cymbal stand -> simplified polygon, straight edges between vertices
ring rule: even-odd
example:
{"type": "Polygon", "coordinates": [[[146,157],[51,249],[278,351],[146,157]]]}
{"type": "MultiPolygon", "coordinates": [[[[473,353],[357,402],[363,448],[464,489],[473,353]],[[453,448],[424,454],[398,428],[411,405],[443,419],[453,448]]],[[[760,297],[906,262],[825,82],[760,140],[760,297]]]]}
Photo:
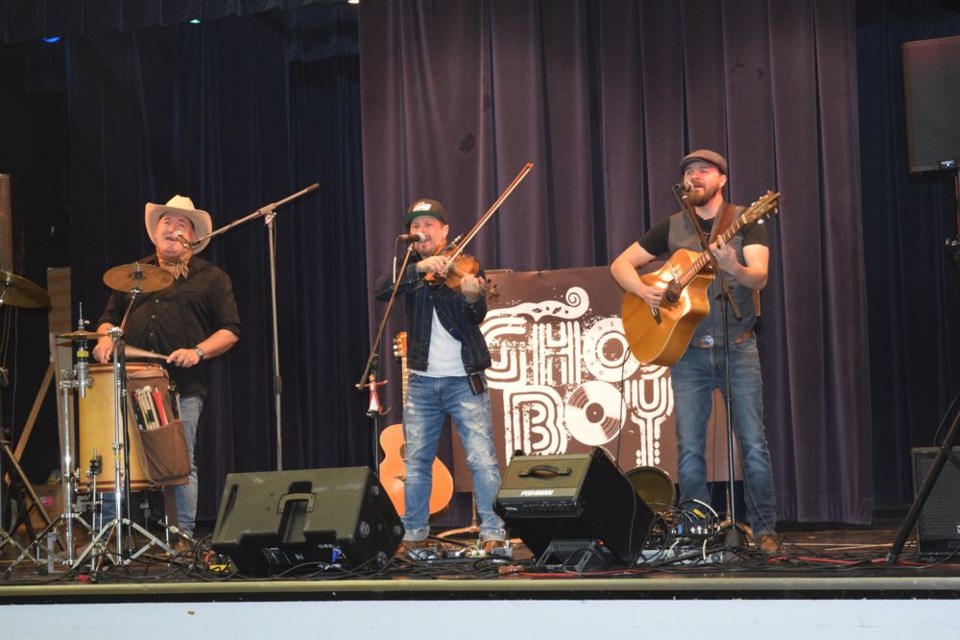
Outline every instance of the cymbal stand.
{"type": "MultiPolygon", "coordinates": [[[[76,362],[72,370],[61,370],[59,384],[63,409],[62,440],[63,457],[61,467],[61,481],[64,487],[64,511],[42,530],[7,570],[6,576],[27,557],[31,548],[35,548],[37,553],[33,556],[35,563],[40,564],[46,541],[47,563],[48,570],[52,570],[54,562],[58,561],[69,566],[74,565],[75,559],[74,533],[73,522],[78,521],[88,532],[92,532],[91,526],[82,517],[79,513],[74,512],[74,488],[78,478],[78,472],[73,463],[73,443],[71,437],[73,430],[70,423],[69,400],[70,391],[78,388],[81,399],[85,397],[87,388],[91,386],[92,380],[88,375],[89,356],[88,343],[86,339],[77,340],[76,362]],[[58,529],[62,523],[65,527],[65,541],[66,557],[60,557],[55,553],[50,539],[59,537],[58,529]]],[[[81,331],[84,323],[82,317],[79,322],[81,331]]]]}
{"type": "Polygon", "coordinates": [[[119,327],[112,327],[108,332],[113,342],[111,353],[114,365],[114,490],[113,494],[115,507],[113,520],[104,525],[77,559],[73,567],[78,567],[93,550],[101,547],[101,540],[107,539],[102,545],[104,549],[109,545],[111,536],[115,545],[115,564],[128,564],[145,553],[151,546],[156,545],[168,553],[173,554],[172,548],[129,517],[129,512],[125,518],[122,511],[125,505],[129,509],[129,444],[125,350],[123,335],[127,320],[136,300],[142,289],[137,286],[132,289],[129,303],[119,327]],[[138,550],[131,549],[128,555],[123,548],[125,527],[132,535],[134,529],[147,539],[147,543],[138,550]]]}
{"type": "MultiPolygon", "coordinates": [[[[8,495],[4,489],[6,482],[4,479],[6,475],[3,468],[3,461],[9,449],[6,441],[0,434],[0,446],[4,447],[0,454],[0,551],[10,543],[22,553],[26,552],[24,548],[6,529],[5,510],[8,500],[8,495]]],[[[10,486],[13,487],[13,481],[11,480],[10,486]]]]}
{"type": "MultiPolygon", "coordinates": [[[[23,547],[6,529],[5,510],[8,503],[8,493],[5,491],[6,477],[3,467],[4,451],[0,455],[0,551],[9,544],[13,545],[21,552],[25,551],[23,547]]],[[[4,438],[3,427],[2,421],[4,416],[2,399],[3,395],[2,384],[0,384],[0,446],[7,448],[7,442],[4,438]]],[[[7,369],[0,367],[0,380],[5,380],[7,375],[7,369]]],[[[11,488],[13,487],[13,483],[11,479],[11,488]]]]}

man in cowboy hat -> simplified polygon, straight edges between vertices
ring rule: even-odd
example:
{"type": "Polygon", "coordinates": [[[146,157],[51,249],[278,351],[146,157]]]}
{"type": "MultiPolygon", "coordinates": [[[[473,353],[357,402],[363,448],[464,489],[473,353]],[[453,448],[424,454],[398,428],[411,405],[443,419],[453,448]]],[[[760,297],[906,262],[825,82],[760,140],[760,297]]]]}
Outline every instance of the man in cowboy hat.
{"type": "MultiPolygon", "coordinates": [[[[188,484],[176,487],[178,526],[185,535],[192,536],[195,523],[197,500],[197,471],[194,454],[198,423],[206,393],[205,361],[225,353],[239,340],[241,326],[230,277],[218,267],[196,256],[207,246],[212,228],[210,213],[196,209],[190,198],[176,195],[164,205],[147,203],[145,209],[145,226],[149,237],[156,247],[156,254],[142,259],[141,263],[158,265],[175,277],[172,285],[139,297],[130,312],[124,332],[126,344],[165,355],[170,375],[181,395],[180,408],[191,468],[188,484]]],[[[121,322],[129,302],[130,294],[114,291],[98,323],[97,333],[106,334],[121,322]]],[[[100,338],[93,350],[93,357],[102,364],[109,361],[113,344],[110,336],[100,338]]]]}

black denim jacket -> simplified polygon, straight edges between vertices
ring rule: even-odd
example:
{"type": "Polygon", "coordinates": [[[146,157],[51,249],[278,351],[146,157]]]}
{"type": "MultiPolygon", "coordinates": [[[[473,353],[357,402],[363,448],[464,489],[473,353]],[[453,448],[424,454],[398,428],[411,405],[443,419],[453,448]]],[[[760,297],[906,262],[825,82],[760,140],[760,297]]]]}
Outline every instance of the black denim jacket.
{"type": "MultiPolygon", "coordinates": [[[[461,357],[467,374],[484,370],[490,366],[491,360],[487,345],[479,327],[485,317],[487,310],[486,298],[482,295],[473,303],[467,302],[461,293],[446,286],[433,286],[424,279],[424,274],[418,273],[415,263],[409,265],[397,282],[398,296],[404,301],[408,342],[407,363],[410,370],[427,371],[432,324],[432,315],[435,308],[442,325],[461,345],[461,357]]],[[[382,301],[388,300],[392,291],[390,274],[377,278],[374,288],[375,297],[382,301]]]]}

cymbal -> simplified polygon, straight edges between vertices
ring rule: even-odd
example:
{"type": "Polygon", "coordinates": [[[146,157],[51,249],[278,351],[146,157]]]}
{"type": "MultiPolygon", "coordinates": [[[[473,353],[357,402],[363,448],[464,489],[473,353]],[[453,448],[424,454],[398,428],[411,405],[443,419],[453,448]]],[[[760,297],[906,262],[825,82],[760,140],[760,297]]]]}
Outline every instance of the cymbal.
{"type": "Polygon", "coordinates": [[[103,276],[104,283],[112,289],[123,292],[130,292],[137,288],[140,292],[148,293],[164,289],[174,283],[174,276],[158,266],[140,263],[133,263],[122,265],[109,269],[103,276]]]}
{"type": "Polygon", "coordinates": [[[146,350],[127,344],[125,347],[125,356],[129,358],[149,358],[166,360],[167,356],[162,354],[146,350]]]}
{"type": "Polygon", "coordinates": [[[17,307],[32,308],[42,308],[50,306],[50,298],[48,293],[42,288],[23,277],[4,271],[0,271],[0,287],[2,291],[0,295],[0,305],[4,304],[17,307]]]}
{"type": "Polygon", "coordinates": [[[82,330],[77,330],[70,333],[57,334],[57,338],[62,340],[71,341],[90,340],[94,340],[107,335],[99,333],[82,330]]]}

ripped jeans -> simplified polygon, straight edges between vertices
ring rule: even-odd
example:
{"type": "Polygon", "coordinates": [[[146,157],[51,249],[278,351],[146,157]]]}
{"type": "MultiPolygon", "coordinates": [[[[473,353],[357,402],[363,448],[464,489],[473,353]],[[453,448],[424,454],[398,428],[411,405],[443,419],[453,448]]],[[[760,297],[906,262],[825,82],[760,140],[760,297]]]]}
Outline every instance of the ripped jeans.
{"type": "Polygon", "coordinates": [[[444,377],[431,377],[410,371],[406,401],[404,405],[405,473],[404,495],[405,512],[402,518],[406,532],[403,539],[417,541],[429,536],[429,502],[432,486],[432,468],[445,418],[451,416],[466,455],[466,462],[471,471],[474,487],[477,513],[480,521],[480,540],[505,540],[504,523],[492,509],[500,483],[500,475],[493,438],[490,402],[487,391],[475,396],[471,390],[466,376],[444,377]]]}

